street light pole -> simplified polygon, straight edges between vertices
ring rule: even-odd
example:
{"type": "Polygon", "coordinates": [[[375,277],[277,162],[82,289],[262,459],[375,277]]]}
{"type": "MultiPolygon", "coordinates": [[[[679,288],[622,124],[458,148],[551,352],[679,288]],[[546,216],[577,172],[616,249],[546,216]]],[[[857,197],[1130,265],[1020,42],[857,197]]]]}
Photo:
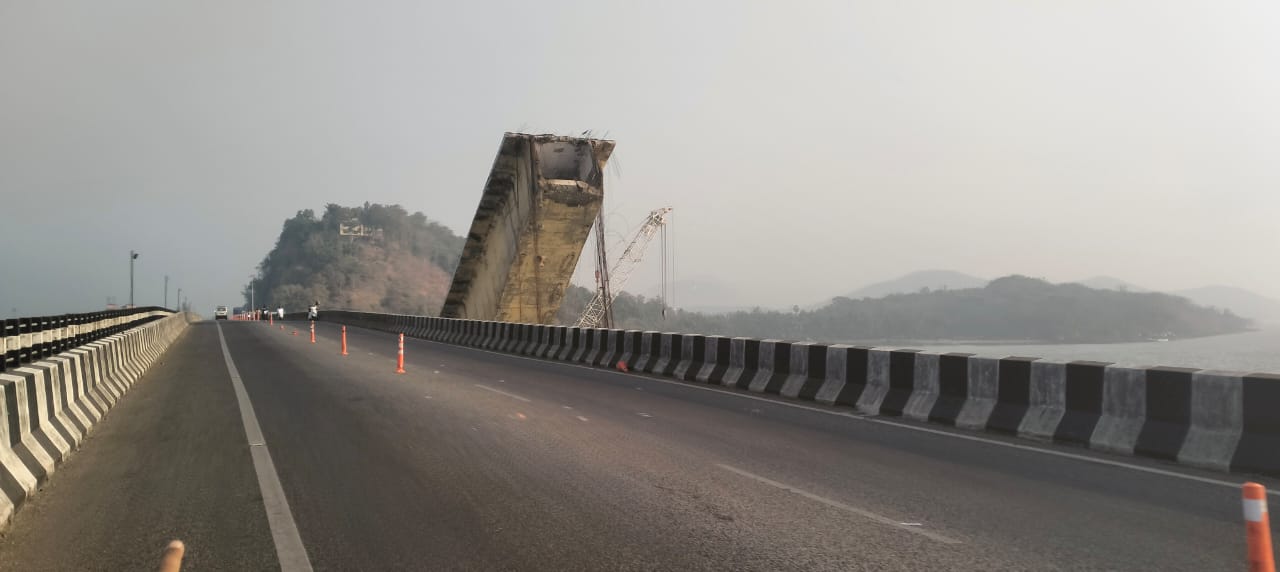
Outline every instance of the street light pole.
{"type": "Polygon", "coordinates": [[[134,261],[140,256],[135,251],[131,250],[130,253],[130,289],[129,304],[131,308],[135,307],[134,290],[134,261]]]}
{"type": "Polygon", "coordinates": [[[178,287],[177,292],[177,309],[180,313],[182,310],[181,301],[181,297],[182,289],[178,287]]]}
{"type": "Polygon", "coordinates": [[[164,278],[165,279],[164,298],[164,308],[168,308],[167,298],[168,296],[169,278],[166,274],[164,278]]]}

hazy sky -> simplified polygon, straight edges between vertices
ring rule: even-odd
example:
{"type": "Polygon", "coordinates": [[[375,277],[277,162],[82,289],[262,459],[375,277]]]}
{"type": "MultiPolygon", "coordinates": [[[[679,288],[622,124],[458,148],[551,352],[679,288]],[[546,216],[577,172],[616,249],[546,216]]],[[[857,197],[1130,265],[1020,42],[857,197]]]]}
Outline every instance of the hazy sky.
{"type": "MultiPolygon", "coordinates": [[[[90,310],[128,297],[128,250],[139,250],[137,303],[161,303],[165,273],[206,313],[217,303],[237,304],[239,289],[277,237],[283,218],[324,204],[399,203],[462,232],[468,227],[503,131],[602,132],[619,142],[607,188],[609,224],[621,234],[656,206],[674,206],[678,278],[714,278],[732,287],[748,305],[804,304],[914,270],[945,267],[986,277],[1020,273],[1061,281],[1106,274],[1159,290],[1228,283],[1280,298],[1280,3],[1088,0],[753,2],[540,2],[98,1],[0,0],[0,315],[90,310]]],[[[656,282],[655,251],[633,285],[656,282]]]]}

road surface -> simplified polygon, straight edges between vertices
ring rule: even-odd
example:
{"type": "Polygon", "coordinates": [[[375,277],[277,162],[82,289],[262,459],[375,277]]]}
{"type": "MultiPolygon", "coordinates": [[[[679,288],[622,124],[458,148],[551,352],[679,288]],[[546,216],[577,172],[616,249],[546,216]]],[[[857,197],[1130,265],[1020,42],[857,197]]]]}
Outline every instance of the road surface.
{"type": "Polygon", "coordinates": [[[395,336],[349,327],[349,356],[339,356],[336,325],[317,323],[318,343],[311,344],[305,328],[246,322],[194,323],[17,517],[0,546],[0,570],[133,570],[154,568],[161,549],[172,537],[187,542],[186,570],[272,570],[302,562],[323,570],[1240,570],[1245,550],[1237,477],[1056,446],[1050,455],[1026,441],[855,416],[844,410],[407,339],[406,374],[395,375],[395,336]],[[238,374],[262,437],[247,436],[227,356],[238,374]]]}

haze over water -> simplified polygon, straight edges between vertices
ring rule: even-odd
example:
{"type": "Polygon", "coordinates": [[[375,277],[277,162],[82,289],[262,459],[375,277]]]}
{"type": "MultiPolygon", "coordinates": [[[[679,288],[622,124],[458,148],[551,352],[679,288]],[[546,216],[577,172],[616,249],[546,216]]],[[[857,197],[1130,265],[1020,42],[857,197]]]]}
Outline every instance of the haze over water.
{"type": "Polygon", "coordinates": [[[1207,337],[1158,342],[1103,344],[1073,344],[1039,345],[1025,344],[1003,345],[913,345],[909,347],[940,353],[962,352],[994,357],[1021,356],[1038,357],[1053,361],[1069,361],[1080,360],[1101,361],[1133,366],[1168,366],[1248,372],[1280,373],[1280,325],[1267,325],[1256,331],[1207,337]]]}

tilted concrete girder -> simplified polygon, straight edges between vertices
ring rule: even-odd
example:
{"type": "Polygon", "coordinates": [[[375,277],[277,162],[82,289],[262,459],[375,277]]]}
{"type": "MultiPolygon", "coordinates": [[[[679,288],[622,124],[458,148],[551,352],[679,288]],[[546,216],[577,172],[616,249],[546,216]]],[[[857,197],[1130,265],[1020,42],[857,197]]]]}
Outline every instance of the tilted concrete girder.
{"type": "Polygon", "coordinates": [[[546,324],[553,321],[603,201],[603,170],[615,146],[614,141],[571,137],[506,133],[487,181],[441,314],[445,317],[546,324]]]}

